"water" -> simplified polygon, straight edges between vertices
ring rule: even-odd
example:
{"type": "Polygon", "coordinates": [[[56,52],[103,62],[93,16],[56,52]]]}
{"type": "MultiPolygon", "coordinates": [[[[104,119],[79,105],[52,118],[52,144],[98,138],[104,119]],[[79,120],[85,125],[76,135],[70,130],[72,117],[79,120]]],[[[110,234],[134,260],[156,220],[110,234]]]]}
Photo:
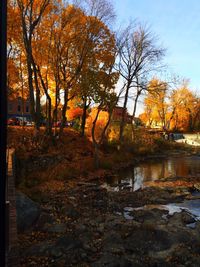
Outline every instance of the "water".
{"type": "Polygon", "coordinates": [[[144,210],[159,209],[163,210],[167,210],[169,215],[172,215],[177,212],[178,213],[182,212],[184,210],[191,214],[196,218],[199,220],[200,220],[200,199],[197,199],[193,200],[186,200],[181,203],[171,203],[164,205],[159,205],[161,204],[155,205],[146,205],[141,207],[135,208],[128,207],[130,208],[127,211],[125,207],[124,210],[129,212],[131,211],[144,210]]]}
{"type": "MultiPolygon", "coordinates": [[[[110,178],[106,182],[103,186],[107,188],[108,190],[117,191],[125,190],[130,191],[135,191],[147,187],[149,184],[149,182],[160,181],[165,181],[166,178],[175,177],[180,177],[188,178],[192,176],[199,177],[200,179],[200,156],[190,156],[186,157],[178,157],[162,158],[155,160],[151,160],[144,163],[141,163],[137,166],[122,172],[117,175],[110,178]]],[[[169,203],[165,205],[157,204],[151,205],[147,205],[140,207],[136,208],[130,207],[124,207],[123,212],[119,214],[123,216],[126,220],[134,220],[134,213],[138,210],[146,210],[157,209],[164,210],[168,211],[168,215],[172,215],[175,213],[185,211],[189,213],[195,220],[195,222],[186,225],[191,228],[195,228],[197,221],[200,221],[200,192],[195,191],[191,194],[196,199],[186,199],[181,203],[169,203]]],[[[167,219],[167,215],[163,215],[163,218],[167,219]]]]}
{"type": "Polygon", "coordinates": [[[123,190],[132,191],[136,191],[145,187],[147,187],[149,182],[162,181],[167,178],[172,177],[183,177],[200,176],[200,156],[191,156],[189,157],[176,157],[155,159],[144,163],[139,164],[139,165],[125,171],[121,172],[117,175],[107,179],[103,186],[112,191],[119,191],[123,190]]]}
{"type": "MultiPolygon", "coordinates": [[[[200,221],[200,199],[196,199],[192,200],[185,200],[181,203],[170,203],[165,205],[155,204],[145,205],[137,208],[129,207],[125,207],[123,213],[124,218],[128,220],[130,220],[134,219],[134,211],[143,210],[148,210],[157,209],[164,210],[168,211],[168,215],[172,215],[175,213],[179,213],[183,211],[185,211],[189,214],[194,218],[195,222],[188,224],[187,226],[191,228],[195,228],[196,224],[196,221],[200,221]]],[[[167,215],[165,215],[161,216],[165,219],[167,219],[167,215]]],[[[198,194],[200,198],[200,193],[198,193],[198,194]]]]}
{"type": "Polygon", "coordinates": [[[185,143],[189,145],[196,146],[200,146],[200,135],[199,133],[193,134],[180,134],[174,133],[174,140],[179,143],[185,143]]]}

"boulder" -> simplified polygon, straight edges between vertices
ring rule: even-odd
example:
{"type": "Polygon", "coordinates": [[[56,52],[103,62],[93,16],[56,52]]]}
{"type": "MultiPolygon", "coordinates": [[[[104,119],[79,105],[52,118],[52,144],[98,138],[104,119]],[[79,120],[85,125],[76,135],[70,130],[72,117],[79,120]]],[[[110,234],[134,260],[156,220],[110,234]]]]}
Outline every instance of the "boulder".
{"type": "Polygon", "coordinates": [[[57,248],[61,248],[65,251],[67,251],[73,249],[77,249],[82,247],[82,242],[78,239],[77,239],[70,235],[66,236],[63,236],[59,238],[58,239],[55,245],[57,248]]]}
{"type": "Polygon", "coordinates": [[[48,224],[44,226],[43,230],[50,233],[65,233],[67,228],[65,224],[61,223],[59,224],[50,225],[52,224],[48,225],[50,224],[48,224]]]}
{"type": "Polygon", "coordinates": [[[29,197],[24,194],[20,192],[17,192],[16,195],[16,205],[17,221],[17,225],[18,231],[22,232],[29,229],[32,225],[33,226],[39,217],[41,212],[39,204],[38,204],[30,199],[29,197]]]}
{"type": "Polygon", "coordinates": [[[63,210],[61,210],[64,215],[70,218],[74,219],[78,219],[79,215],[80,216],[79,212],[75,209],[73,205],[69,204],[67,205],[66,205],[61,209],[63,210]]]}

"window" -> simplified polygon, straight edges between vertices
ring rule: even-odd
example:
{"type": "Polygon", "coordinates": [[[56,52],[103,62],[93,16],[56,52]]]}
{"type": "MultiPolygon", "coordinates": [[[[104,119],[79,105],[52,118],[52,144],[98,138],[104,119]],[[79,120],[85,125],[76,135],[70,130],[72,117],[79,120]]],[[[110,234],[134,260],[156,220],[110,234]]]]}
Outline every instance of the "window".
{"type": "Polygon", "coordinates": [[[21,110],[21,106],[19,104],[17,109],[19,113],[21,110]]]}
{"type": "Polygon", "coordinates": [[[26,112],[29,112],[29,106],[26,106],[26,112]]]}

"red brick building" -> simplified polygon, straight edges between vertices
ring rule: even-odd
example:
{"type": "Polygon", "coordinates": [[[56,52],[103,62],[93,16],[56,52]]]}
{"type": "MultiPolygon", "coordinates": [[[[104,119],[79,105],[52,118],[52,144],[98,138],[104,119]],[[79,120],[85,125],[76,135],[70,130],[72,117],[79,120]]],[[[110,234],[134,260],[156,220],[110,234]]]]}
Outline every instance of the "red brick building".
{"type": "Polygon", "coordinates": [[[16,97],[18,98],[12,98],[8,99],[8,107],[7,105],[8,113],[8,118],[13,118],[13,117],[21,119],[23,118],[30,121],[31,120],[30,107],[30,101],[27,99],[23,99],[20,97],[16,97]]]}
{"type": "MultiPolygon", "coordinates": [[[[124,108],[122,107],[116,106],[113,111],[112,117],[112,121],[117,122],[121,121],[122,115],[124,108]]],[[[125,109],[125,119],[126,123],[131,124],[132,122],[132,117],[127,111],[127,109],[125,109]]]]}

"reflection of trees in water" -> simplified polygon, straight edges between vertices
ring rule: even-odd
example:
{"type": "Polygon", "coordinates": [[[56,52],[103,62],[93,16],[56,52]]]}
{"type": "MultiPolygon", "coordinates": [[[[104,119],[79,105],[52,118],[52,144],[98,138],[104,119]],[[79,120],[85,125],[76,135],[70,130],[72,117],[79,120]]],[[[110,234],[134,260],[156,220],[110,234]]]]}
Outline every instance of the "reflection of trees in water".
{"type": "Polygon", "coordinates": [[[109,184],[122,184],[122,186],[119,186],[119,190],[123,189],[123,183],[129,183],[130,191],[134,191],[139,189],[143,187],[144,182],[154,181],[172,176],[181,176],[186,177],[187,175],[191,175],[200,174],[200,159],[188,158],[171,158],[173,159],[162,160],[159,162],[153,162],[143,163],[129,171],[125,173],[123,172],[120,176],[116,176],[109,179],[109,184]]]}
{"type": "Polygon", "coordinates": [[[141,167],[143,173],[144,181],[154,181],[158,179],[164,178],[170,175],[171,173],[171,167],[169,171],[169,169],[165,161],[161,161],[163,162],[155,163],[149,163],[144,166],[141,167]]]}
{"type": "Polygon", "coordinates": [[[159,179],[166,178],[172,176],[182,176],[193,175],[199,173],[200,173],[200,158],[199,160],[195,160],[191,158],[185,159],[187,158],[178,158],[174,159],[162,160],[161,162],[157,162],[151,163],[153,162],[142,164],[134,170],[138,171],[135,174],[135,181],[139,181],[139,177],[142,182],[154,181],[159,179]]]}
{"type": "Polygon", "coordinates": [[[184,159],[185,158],[181,159],[177,160],[178,161],[174,163],[174,167],[178,176],[196,175],[196,174],[200,173],[200,159],[198,159],[186,158],[184,159]]]}
{"type": "Polygon", "coordinates": [[[176,172],[176,175],[180,176],[184,176],[192,173],[191,172],[191,171],[189,166],[185,160],[183,159],[184,160],[179,160],[176,164],[176,161],[174,164],[174,168],[176,172]]]}

